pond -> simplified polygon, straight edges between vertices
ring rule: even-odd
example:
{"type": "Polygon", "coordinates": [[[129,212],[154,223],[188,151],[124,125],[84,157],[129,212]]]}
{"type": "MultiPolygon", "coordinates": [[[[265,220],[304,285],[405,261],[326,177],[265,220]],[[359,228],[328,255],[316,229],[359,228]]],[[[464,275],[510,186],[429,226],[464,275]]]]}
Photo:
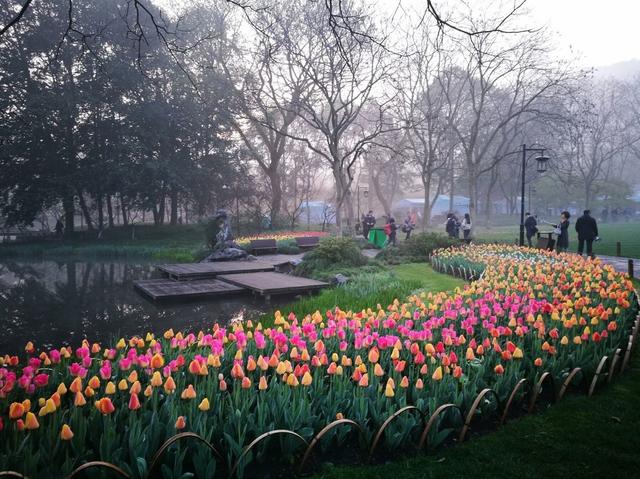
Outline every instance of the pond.
{"type": "Polygon", "coordinates": [[[149,331],[158,335],[169,329],[196,332],[210,328],[215,323],[226,324],[233,320],[255,318],[273,308],[274,304],[268,305],[261,299],[248,295],[234,296],[227,299],[203,300],[196,302],[153,303],[138,293],[133,286],[134,280],[158,277],[154,264],[140,263],[85,261],[19,261],[1,260],[0,265],[0,323],[2,330],[0,337],[0,354],[14,354],[22,352],[27,341],[33,341],[38,350],[67,345],[78,346],[85,337],[91,342],[145,334],[149,331]]]}

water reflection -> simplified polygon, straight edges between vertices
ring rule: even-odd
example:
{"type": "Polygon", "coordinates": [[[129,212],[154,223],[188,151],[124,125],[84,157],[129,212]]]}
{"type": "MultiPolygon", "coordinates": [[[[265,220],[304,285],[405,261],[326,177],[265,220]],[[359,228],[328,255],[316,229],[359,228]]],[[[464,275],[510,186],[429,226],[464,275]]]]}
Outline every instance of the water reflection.
{"type": "Polygon", "coordinates": [[[0,337],[0,354],[20,352],[28,340],[33,340],[38,348],[56,347],[68,344],[77,345],[84,339],[103,341],[120,335],[128,336],[149,331],[159,334],[169,328],[192,331],[208,328],[216,322],[225,323],[234,320],[255,316],[269,308],[262,301],[248,296],[238,296],[223,300],[182,303],[152,303],[141,296],[133,289],[132,280],[156,277],[154,265],[117,262],[55,262],[51,261],[31,262],[5,261],[0,264],[0,321],[3,333],[0,337]]]}

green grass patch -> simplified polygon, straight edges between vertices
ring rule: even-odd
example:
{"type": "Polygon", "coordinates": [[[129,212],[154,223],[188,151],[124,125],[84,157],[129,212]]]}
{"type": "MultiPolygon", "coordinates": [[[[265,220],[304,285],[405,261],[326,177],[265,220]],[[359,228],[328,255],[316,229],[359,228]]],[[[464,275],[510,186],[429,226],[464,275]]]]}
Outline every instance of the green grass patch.
{"type": "MultiPolygon", "coordinates": [[[[616,243],[620,241],[622,256],[626,256],[634,258],[640,258],[640,223],[609,223],[598,225],[601,241],[594,243],[594,253],[598,254],[615,256],[616,252],[616,243]]],[[[482,227],[474,228],[474,234],[475,238],[481,241],[496,241],[514,244],[517,240],[519,236],[519,225],[508,226],[488,228],[482,227]]],[[[577,234],[574,228],[576,218],[572,217],[569,233],[569,251],[577,251],[578,244],[577,239],[577,234]]],[[[539,229],[542,231],[550,231],[553,227],[544,225],[539,229]]]]}
{"type": "Polygon", "coordinates": [[[640,434],[640,410],[637,406],[637,399],[640,394],[640,356],[636,353],[630,364],[631,368],[611,385],[603,386],[590,398],[583,395],[569,395],[543,413],[511,420],[501,429],[470,439],[464,443],[423,455],[383,465],[366,465],[340,468],[326,467],[315,479],[381,479],[390,477],[415,478],[460,478],[475,477],[510,478],[517,477],[523,479],[581,477],[579,478],[637,477],[640,470],[640,434]]]}

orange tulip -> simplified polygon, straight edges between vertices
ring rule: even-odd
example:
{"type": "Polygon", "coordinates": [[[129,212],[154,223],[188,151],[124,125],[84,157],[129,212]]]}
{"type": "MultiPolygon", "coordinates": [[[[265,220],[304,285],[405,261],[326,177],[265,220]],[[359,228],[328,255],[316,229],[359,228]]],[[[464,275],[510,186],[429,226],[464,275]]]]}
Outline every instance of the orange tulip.
{"type": "Polygon", "coordinates": [[[151,360],[150,365],[152,369],[158,369],[163,367],[164,365],[164,359],[162,355],[158,353],[157,353],[155,354],[154,354],[151,360]]]}
{"type": "Polygon", "coordinates": [[[37,419],[35,415],[31,412],[28,412],[25,419],[25,428],[29,430],[31,430],[39,428],[39,424],[37,419]]]}
{"type": "Polygon", "coordinates": [[[176,386],[175,382],[171,376],[168,376],[164,384],[164,388],[166,393],[168,394],[172,394],[175,392],[176,386]]]}
{"type": "Polygon", "coordinates": [[[500,364],[499,364],[495,366],[494,371],[496,374],[500,375],[504,374],[504,367],[500,364]]]}
{"type": "Polygon", "coordinates": [[[432,378],[434,381],[438,381],[442,380],[443,376],[442,366],[438,366],[434,372],[432,376],[432,378]]]}
{"type": "Polygon", "coordinates": [[[301,381],[301,384],[304,386],[308,386],[312,384],[313,380],[313,378],[309,372],[305,372],[301,381]]]}
{"type": "Polygon", "coordinates": [[[263,376],[261,376],[259,382],[259,390],[265,390],[268,388],[268,384],[265,377],[263,376]]]}
{"type": "Polygon", "coordinates": [[[62,440],[67,441],[72,439],[74,435],[71,429],[67,424],[63,424],[60,434],[61,441],[62,440]]]}
{"type": "Polygon", "coordinates": [[[245,376],[242,380],[241,386],[243,389],[247,389],[251,387],[251,380],[247,377],[245,376]]]}
{"type": "Polygon", "coordinates": [[[102,398],[95,403],[96,407],[101,413],[105,415],[113,413],[115,410],[115,408],[110,398],[102,398]]]}
{"type": "Polygon", "coordinates": [[[10,405],[10,410],[9,415],[11,419],[18,419],[22,417],[25,413],[25,409],[22,403],[16,402],[15,402],[10,405]]]}
{"type": "Polygon", "coordinates": [[[81,407],[85,405],[86,401],[84,395],[80,392],[76,392],[74,398],[74,405],[77,407],[81,407]]]}
{"type": "Polygon", "coordinates": [[[140,408],[141,404],[137,393],[131,393],[129,402],[128,406],[130,410],[136,410],[140,408]]]}
{"type": "Polygon", "coordinates": [[[175,428],[178,430],[184,429],[186,426],[186,420],[184,416],[179,416],[177,420],[176,419],[175,428]]]}
{"type": "Polygon", "coordinates": [[[183,390],[181,394],[181,398],[185,400],[193,399],[196,398],[196,392],[192,384],[189,384],[187,388],[183,390]]]}

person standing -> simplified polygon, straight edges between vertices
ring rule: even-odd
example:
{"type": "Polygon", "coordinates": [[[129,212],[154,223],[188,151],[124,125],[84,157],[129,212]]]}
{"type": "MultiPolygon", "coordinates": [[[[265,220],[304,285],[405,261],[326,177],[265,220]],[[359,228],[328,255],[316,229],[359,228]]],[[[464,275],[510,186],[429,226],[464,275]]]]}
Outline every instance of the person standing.
{"type": "Polygon", "coordinates": [[[463,233],[463,237],[464,239],[468,244],[471,240],[471,234],[472,224],[471,220],[470,215],[469,213],[465,213],[461,226],[463,233]]]}
{"type": "Polygon", "coordinates": [[[64,234],[64,226],[61,220],[62,219],[57,219],[55,226],[55,232],[57,237],[62,237],[64,234]]]}
{"type": "Polygon", "coordinates": [[[385,225],[384,230],[387,237],[387,245],[396,246],[396,236],[398,228],[393,217],[389,217],[388,221],[385,225]]]}
{"type": "Polygon", "coordinates": [[[376,220],[371,209],[364,217],[363,222],[362,220],[363,228],[362,232],[365,239],[368,239],[369,233],[370,230],[375,226],[376,220]]]}
{"type": "Polygon", "coordinates": [[[459,224],[457,221],[457,219],[453,213],[447,213],[447,220],[445,224],[445,228],[446,232],[450,238],[458,238],[458,234],[459,224]]]}
{"type": "Polygon", "coordinates": [[[526,211],[524,225],[526,233],[527,242],[529,247],[532,247],[532,243],[531,239],[538,231],[536,218],[526,211]]]}
{"type": "Polygon", "coordinates": [[[555,234],[558,236],[557,239],[556,251],[559,253],[567,251],[569,243],[569,239],[568,230],[570,224],[569,219],[571,214],[567,211],[563,211],[560,216],[560,223],[556,225],[555,234]]]}
{"type": "Polygon", "coordinates": [[[585,244],[586,242],[586,253],[588,257],[594,258],[592,247],[593,247],[593,242],[598,236],[598,229],[596,220],[590,214],[590,210],[584,210],[583,215],[576,221],[575,228],[578,235],[578,254],[582,256],[583,254],[585,244]]]}
{"type": "Polygon", "coordinates": [[[402,226],[402,231],[406,234],[405,241],[409,240],[412,230],[415,229],[415,221],[414,223],[410,214],[407,214],[407,217],[406,217],[402,226]]]}

